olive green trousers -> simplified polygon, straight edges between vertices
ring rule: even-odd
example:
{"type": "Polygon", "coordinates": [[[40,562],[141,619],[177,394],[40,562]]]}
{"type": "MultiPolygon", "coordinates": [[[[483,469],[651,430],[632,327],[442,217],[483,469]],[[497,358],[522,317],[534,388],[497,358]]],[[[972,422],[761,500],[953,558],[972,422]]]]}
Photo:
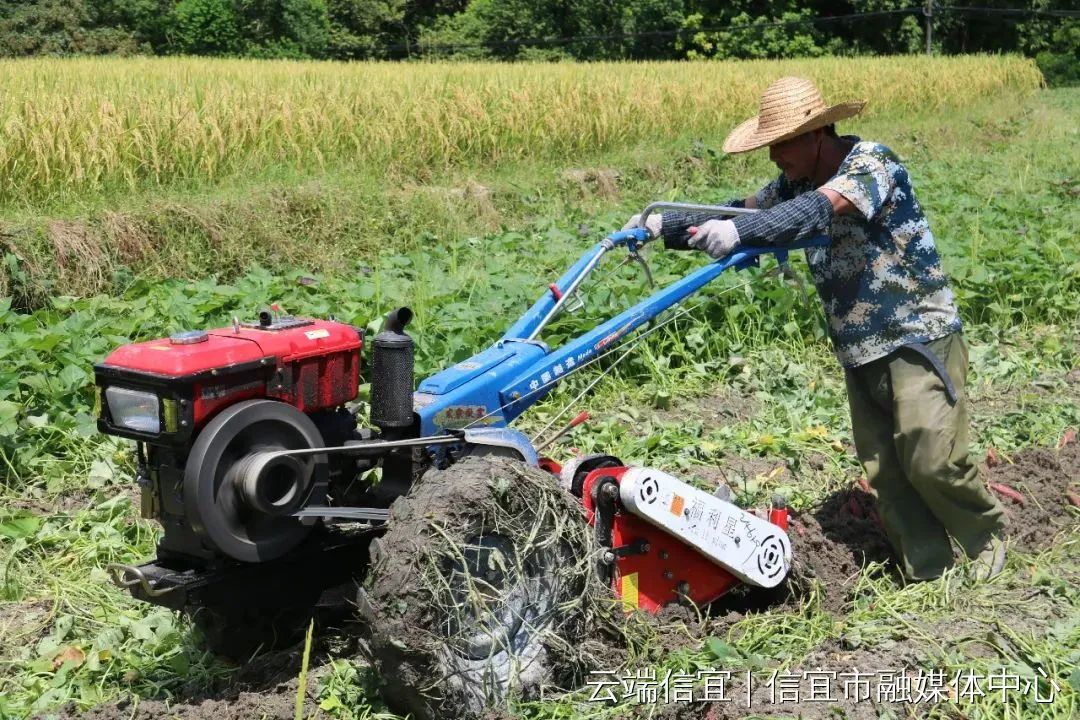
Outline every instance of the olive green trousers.
{"type": "Polygon", "coordinates": [[[911,348],[901,348],[887,356],[858,367],[846,369],[846,380],[856,452],[877,499],[879,517],[906,577],[913,580],[934,579],[954,563],[950,535],[970,558],[978,555],[992,534],[1000,534],[1004,525],[1003,509],[985,486],[969,453],[969,417],[965,387],[968,359],[967,348],[959,332],[925,344],[947,370],[955,389],[956,401],[950,399],[944,382],[928,359],[911,348]]]}

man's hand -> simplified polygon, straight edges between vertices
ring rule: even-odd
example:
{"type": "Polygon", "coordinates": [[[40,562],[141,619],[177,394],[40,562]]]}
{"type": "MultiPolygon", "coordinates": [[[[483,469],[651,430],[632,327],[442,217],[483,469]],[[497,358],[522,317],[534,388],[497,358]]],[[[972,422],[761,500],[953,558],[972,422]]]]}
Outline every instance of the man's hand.
{"type": "MultiPolygon", "coordinates": [[[[645,226],[652,238],[656,238],[660,235],[662,226],[662,213],[651,213],[647,219],[645,226]]],[[[621,230],[625,231],[633,228],[638,227],[641,215],[638,214],[631,217],[621,230]]]]}
{"type": "Polygon", "coordinates": [[[689,231],[691,236],[688,242],[690,246],[704,251],[714,258],[726,257],[740,245],[738,232],[733,222],[729,220],[710,220],[695,228],[691,227],[689,231]]]}

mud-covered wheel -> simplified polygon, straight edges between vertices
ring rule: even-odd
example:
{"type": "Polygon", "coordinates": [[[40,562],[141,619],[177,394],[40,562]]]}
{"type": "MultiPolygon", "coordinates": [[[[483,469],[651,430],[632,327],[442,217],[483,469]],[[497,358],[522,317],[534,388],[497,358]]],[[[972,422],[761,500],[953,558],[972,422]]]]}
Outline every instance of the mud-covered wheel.
{"type": "Polygon", "coordinates": [[[467,457],[445,471],[428,471],[407,496],[394,502],[386,534],[372,545],[370,574],[358,597],[359,610],[372,629],[368,651],[380,679],[384,699],[395,710],[419,719],[477,717],[487,705],[504,705],[510,696],[535,697],[543,686],[561,685],[577,672],[575,645],[597,608],[594,545],[579,502],[560,488],[555,477],[510,458],[467,457]]]}

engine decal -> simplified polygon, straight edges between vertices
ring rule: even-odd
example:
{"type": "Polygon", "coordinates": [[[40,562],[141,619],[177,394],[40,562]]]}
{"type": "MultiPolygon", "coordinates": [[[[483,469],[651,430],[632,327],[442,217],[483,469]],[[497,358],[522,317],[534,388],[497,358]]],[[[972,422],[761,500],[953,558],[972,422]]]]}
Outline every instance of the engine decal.
{"type": "Polygon", "coordinates": [[[448,406],[434,415],[433,421],[437,426],[447,429],[461,428],[472,425],[489,425],[503,421],[502,415],[497,413],[487,417],[488,411],[485,405],[468,405],[466,406],[448,406]]]}

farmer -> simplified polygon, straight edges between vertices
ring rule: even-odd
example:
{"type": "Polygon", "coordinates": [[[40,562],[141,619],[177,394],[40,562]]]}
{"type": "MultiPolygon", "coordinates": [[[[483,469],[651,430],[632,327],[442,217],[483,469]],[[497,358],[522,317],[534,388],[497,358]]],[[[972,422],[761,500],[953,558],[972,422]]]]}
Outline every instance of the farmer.
{"type": "MultiPolygon", "coordinates": [[[[729,219],[708,214],[672,212],[647,218],[647,228],[669,247],[694,247],[720,259],[742,246],[782,245],[821,235],[829,236],[830,245],[805,251],[808,265],[823,303],[836,355],[844,368],[856,451],[877,498],[882,523],[908,580],[935,579],[954,563],[950,535],[973,561],[970,567],[979,578],[988,579],[1000,573],[1005,561],[1003,509],[982,483],[968,450],[969,416],[964,385],[968,360],[959,317],[926,217],[914,194],[906,168],[888,147],[853,136],[837,136],[833,123],[858,114],[866,102],[849,102],[826,107],[812,82],[787,76],[772,83],[761,97],[759,114],[736,127],[723,143],[725,153],[740,153],[766,147],[782,174],[754,195],[725,204],[763,210],[729,219]]],[[[623,229],[637,226],[637,215],[623,229]]]]}

